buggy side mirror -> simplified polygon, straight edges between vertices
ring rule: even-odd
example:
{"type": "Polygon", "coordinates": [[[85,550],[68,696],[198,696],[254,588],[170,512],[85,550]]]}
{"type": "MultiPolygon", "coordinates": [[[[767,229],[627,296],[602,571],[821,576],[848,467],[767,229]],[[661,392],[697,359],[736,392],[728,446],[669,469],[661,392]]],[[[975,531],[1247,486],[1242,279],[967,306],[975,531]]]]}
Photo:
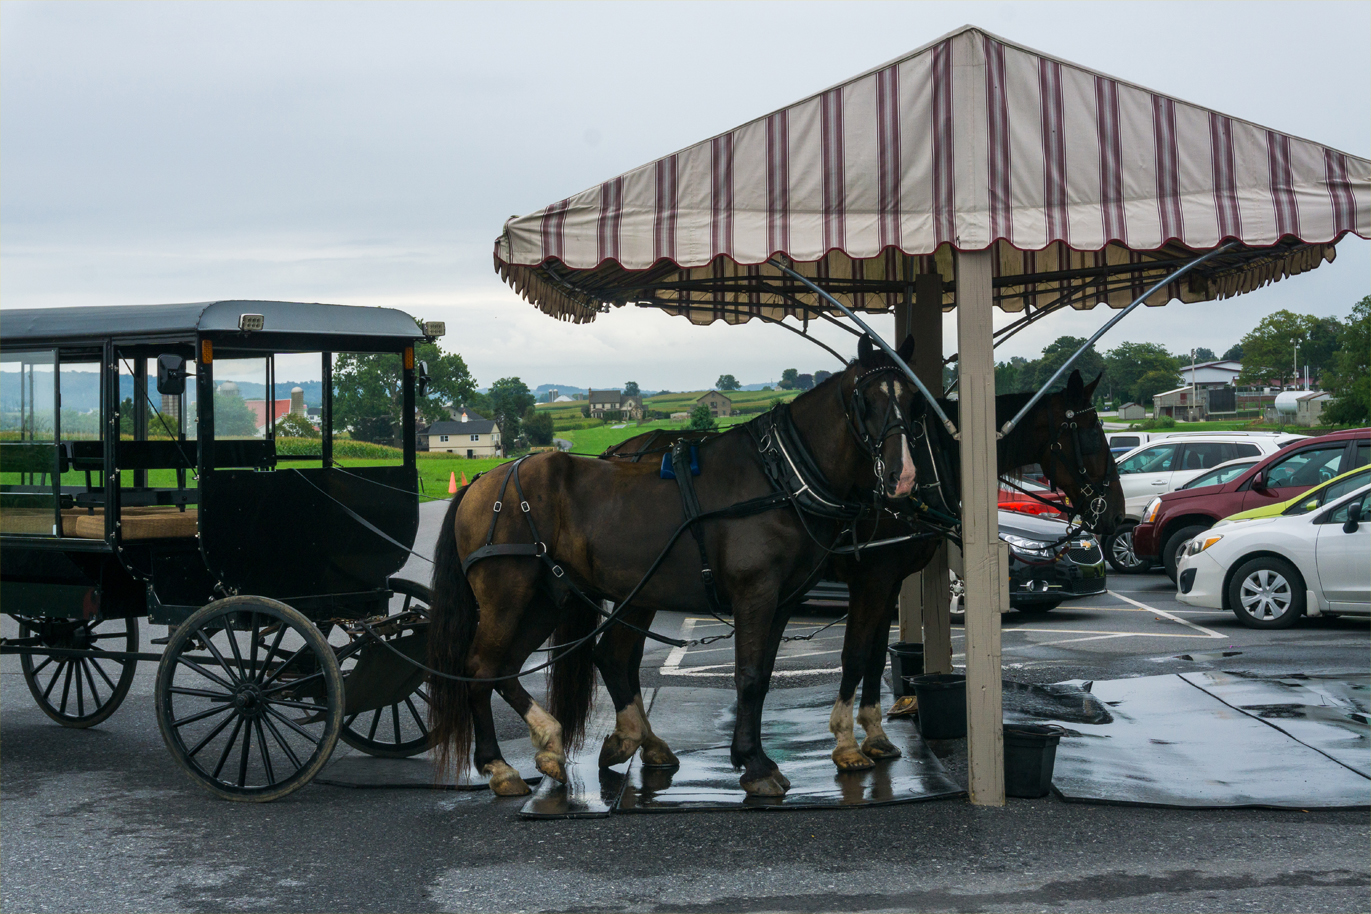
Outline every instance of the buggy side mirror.
{"type": "Polygon", "coordinates": [[[185,359],[179,355],[166,353],[159,355],[157,362],[157,390],[159,394],[168,395],[180,395],[185,393],[185,381],[187,374],[185,367],[185,359]]]}
{"type": "Polygon", "coordinates": [[[1362,506],[1360,502],[1349,506],[1347,519],[1342,528],[1344,533],[1355,533],[1359,528],[1359,524],[1362,519],[1362,506]]]}
{"type": "Polygon", "coordinates": [[[417,396],[421,398],[427,396],[430,378],[426,361],[421,361],[416,362],[417,388],[417,396]]]}

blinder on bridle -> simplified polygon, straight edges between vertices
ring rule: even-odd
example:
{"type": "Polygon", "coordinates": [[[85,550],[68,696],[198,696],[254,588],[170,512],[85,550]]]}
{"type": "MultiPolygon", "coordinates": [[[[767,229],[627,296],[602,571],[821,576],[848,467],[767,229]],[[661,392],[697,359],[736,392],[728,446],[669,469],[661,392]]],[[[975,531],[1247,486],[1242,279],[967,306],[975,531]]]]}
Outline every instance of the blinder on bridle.
{"type": "Polygon", "coordinates": [[[1051,446],[1058,462],[1070,469],[1063,455],[1063,440],[1067,435],[1071,437],[1075,459],[1075,482],[1087,505],[1082,506],[1081,516],[1086,525],[1093,529],[1108,510],[1108,503],[1103,491],[1099,491],[1094,483],[1090,482],[1085,462],[1086,457],[1098,454],[1104,449],[1104,437],[1102,424],[1093,405],[1079,411],[1065,410],[1065,417],[1051,446]],[[1087,423],[1083,417],[1088,413],[1094,415],[1094,423],[1087,423]]]}
{"type": "Polygon", "coordinates": [[[885,489],[885,466],[881,450],[888,439],[896,435],[903,435],[908,442],[913,436],[909,424],[909,419],[899,407],[896,380],[903,373],[893,366],[884,366],[866,372],[855,379],[850,405],[846,410],[850,431],[871,460],[877,482],[876,493],[883,496],[885,489]],[[875,414],[868,397],[871,387],[879,387],[886,395],[885,406],[879,417],[879,432],[871,433],[871,420],[875,414]]]}

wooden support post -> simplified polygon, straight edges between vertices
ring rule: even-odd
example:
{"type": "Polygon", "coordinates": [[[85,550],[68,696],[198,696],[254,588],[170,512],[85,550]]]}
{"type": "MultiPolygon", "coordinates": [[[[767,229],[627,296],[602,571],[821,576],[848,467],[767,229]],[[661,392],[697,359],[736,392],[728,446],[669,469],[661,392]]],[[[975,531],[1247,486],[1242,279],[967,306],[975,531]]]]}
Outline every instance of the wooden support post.
{"type": "MultiPolygon", "coordinates": [[[[899,599],[901,640],[922,642],[924,646],[924,668],[928,673],[948,673],[952,672],[951,655],[950,597],[946,545],[942,544],[923,572],[911,576],[903,582],[899,599]]],[[[896,344],[902,343],[906,334],[913,333],[916,340],[913,368],[923,382],[935,393],[942,391],[942,282],[940,274],[916,274],[913,285],[913,300],[896,313],[896,344]]]]}
{"type": "Polygon", "coordinates": [[[959,420],[962,485],[962,538],[968,719],[968,778],[972,804],[999,806],[1004,804],[1000,615],[1007,597],[1007,556],[998,540],[998,485],[993,352],[992,251],[958,253],[957,283],[959,420]]]}

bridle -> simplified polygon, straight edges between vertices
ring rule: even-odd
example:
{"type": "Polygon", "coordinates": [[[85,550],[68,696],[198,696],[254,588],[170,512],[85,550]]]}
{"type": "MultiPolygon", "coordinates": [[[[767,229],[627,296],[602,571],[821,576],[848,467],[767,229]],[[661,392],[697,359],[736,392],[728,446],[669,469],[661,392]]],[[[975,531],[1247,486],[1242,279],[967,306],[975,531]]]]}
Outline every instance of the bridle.
{"type": "MultiPolygon", "coordinates": [[[[1092,530],[1098,529],[1098,522],[1108,511],[1108,502],[1103,488],[1090,481],[1088,470],[1085,466],[1085,455],[1099,452],[1103,438],[1103,427],[1093,405],[1079,411],[1068,409],[1049,448],[1049,455],[1069,473],[1074,469],[1064,456],[1063,440],[1069,435],[1072,441],[1075,458],[1074,480],[1084,503],[1076,509],[1084,525],[1092,530]],[[1091,447],[1087,450],[1082,435],[1084,424],[1087,439],[1091,441],[1091,447]],[[1087,423],[1082,418],[1088,413],[1094,416],[1093,424],[1087,423]]],[[[1056,487],[1055,475],[1048,466],[1043,466],[1050,482],[1056,487]]]]}
{"type": "Polygon", "coordinates": [[[848,420],[849,431],[871,462],[874,475],[877,482],[874,490],[877,497],[885,497],[885,464],[881,451],[888,439],[897,435],[903,436],[907,447],[913,436],[909,419],[900,408],[896,388],[896,378],[904,373],[891,365],[870,370],[858,376],[854,381],[850,402],[844,403],[844,412],[848,420]],[[877,387],[886,394],[885,407],[880,416],[879,432],[872,434],[870,423],[873,412],[868,393],[872,387],[877,387]]]}

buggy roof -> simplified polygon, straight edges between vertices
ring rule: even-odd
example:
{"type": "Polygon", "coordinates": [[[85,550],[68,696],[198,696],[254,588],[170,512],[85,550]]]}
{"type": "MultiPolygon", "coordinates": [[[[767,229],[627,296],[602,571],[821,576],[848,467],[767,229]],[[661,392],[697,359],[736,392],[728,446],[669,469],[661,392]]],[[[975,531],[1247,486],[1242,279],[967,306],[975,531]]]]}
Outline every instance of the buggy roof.
{"type": "Polygon", "coordinates": [[[424,335],[412,317],[397,309],[329,304],[246,300],[228,300],[181,304],[104,306],[31,309],[6,309],[0,312],[0,339],[8,346],[18,343],[44,343],[111,338],[194,338],[198,333],[237,333],[240,314],[261,314],[264,318],[264,328],[251,336],[284,334],[325,337],[380,338],[398,341],[423,339],[424,335]]]}

